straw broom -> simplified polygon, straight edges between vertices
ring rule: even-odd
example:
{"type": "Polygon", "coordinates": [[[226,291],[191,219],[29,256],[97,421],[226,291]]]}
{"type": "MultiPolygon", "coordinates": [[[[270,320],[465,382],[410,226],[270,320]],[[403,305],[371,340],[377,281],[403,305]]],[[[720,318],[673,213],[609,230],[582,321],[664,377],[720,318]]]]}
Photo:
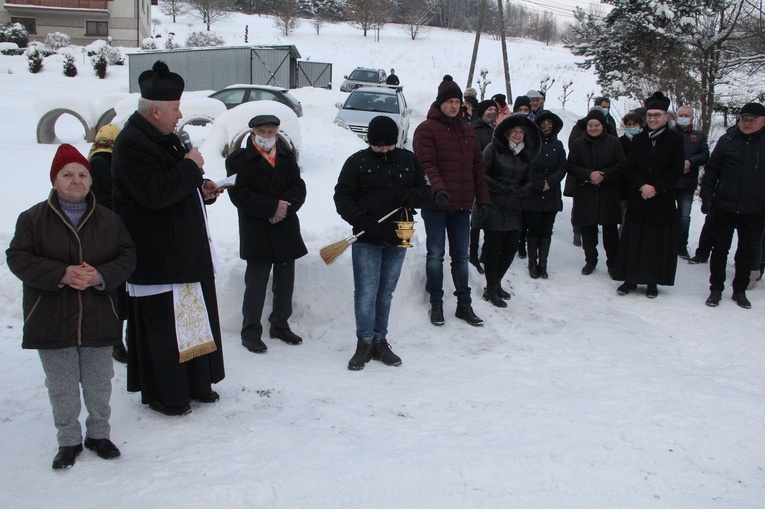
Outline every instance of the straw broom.
{"type": "MultiPolygon", "coordinates": [[[[350,236],[321,248],[320,255],[326,265],[330,265],[336,261],[345,251],[350,245],[356,241],[359,237],[365,233],[363,230],[358,233],[350,236]]],[[[401,209],[399,207],[378,220],[379,224],[401,209]]]]}

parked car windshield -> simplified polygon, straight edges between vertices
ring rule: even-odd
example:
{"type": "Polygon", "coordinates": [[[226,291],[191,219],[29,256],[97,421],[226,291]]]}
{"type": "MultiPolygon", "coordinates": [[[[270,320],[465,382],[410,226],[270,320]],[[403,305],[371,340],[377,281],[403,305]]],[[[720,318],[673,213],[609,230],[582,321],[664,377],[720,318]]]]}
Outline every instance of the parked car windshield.
{"type": "Polygon", "coordinates": [[[399,107],[399,103],[396,95],[362,91],[354,91],[343,106],[344,109],[397,114],[400,112],[399,107]]]}
{"type": "Polygon", "coordinates": [[[356,69],[349,75],[348,79],[353,80],[359,81],[363,81],[377,83],[379,80],[379,75],[377,71],[365,70],[356,69]]]}

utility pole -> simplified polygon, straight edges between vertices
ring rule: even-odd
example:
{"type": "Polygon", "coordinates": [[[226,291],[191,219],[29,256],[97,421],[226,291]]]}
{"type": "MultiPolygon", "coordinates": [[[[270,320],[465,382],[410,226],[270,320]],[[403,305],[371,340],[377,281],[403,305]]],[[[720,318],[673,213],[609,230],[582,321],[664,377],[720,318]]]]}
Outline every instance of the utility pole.
{"type": "Polygon", "coordinates": [[[498,0],[500,30],[503,60],[505,77],[507,104],[513,104],[513,100],[509,72],[509,67],[506,43],[504,19],[503,0],[498,0]]]}
{"type": "Polygon", "coordinates": [[[471,87],[473,80],[480,38],[484,21],[485,10],[486,4],[486,0],[482,0],[481,4],[479,18],[475,38],[471,61],[466,88],[471,87]]]}

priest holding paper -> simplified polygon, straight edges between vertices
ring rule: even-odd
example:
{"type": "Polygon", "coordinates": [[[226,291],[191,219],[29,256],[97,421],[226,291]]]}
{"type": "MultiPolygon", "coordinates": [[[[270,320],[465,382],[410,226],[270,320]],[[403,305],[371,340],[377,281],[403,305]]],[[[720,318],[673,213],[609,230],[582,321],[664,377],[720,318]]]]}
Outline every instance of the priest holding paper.
{"type": "Polygon", "coordinates": [[[114,143],[112,164],[114,210],[120,214],[136,245],[137,267],[127,284],[130,297],[130,311],[127,328],[128,358],[128,391],[141,391],[142,402],[159,413],[173,416],[191,413],[190,400],[212,404],[220,398],[211,386],[225,378],[214,276],[216,260],[205,209],[222,192],[214,182],[204,179],[201,170],[205,160],[196,148],[186,149],[174,132],[181,115],[179,103],[185,84],[181,76],[171,72],[164,62],[158,61],[138,78],[141,95],[137,110],[129,119],[114,143]]]}
{"type": "Polygon", "coordinates": [[[271,338],[277,338],[290,345],[300,345],[303,339],[291,330],[288,321],[292,314],[292,301],[295,271],[295,260],[308,253],[302,238],[297,213],[306,199],[306,185],[302,178],[295,154],[278,135],[280,119],[272,115],[259,115],[252,118],[248,125],[252,130],[244,148],[234,151],[226,160],[227,176],[236,175],[235,185],[228,190],[231,201],[238,208],[240,240],[240,257],[246,261],[245,290],[243,301],[243,322],[241,337],[243,346],[252,352],[262,354],[268,350],[261,338],[262,330],[261,318],[269,279],[272,273],[273,308],[269,317],[271,338]]]}

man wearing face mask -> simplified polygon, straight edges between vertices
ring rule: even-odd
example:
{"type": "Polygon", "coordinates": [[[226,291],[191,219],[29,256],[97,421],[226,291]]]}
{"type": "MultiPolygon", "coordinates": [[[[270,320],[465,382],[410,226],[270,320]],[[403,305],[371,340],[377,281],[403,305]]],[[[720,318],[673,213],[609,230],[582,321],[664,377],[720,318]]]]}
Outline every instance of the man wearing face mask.
{"type": "Polygon", "coordinates": [[[271,338],[277,338],[290,345],[300,345],[303,339],[291,331],[288,321],[292,314],[292,299],[294,286],[295,260],[308,253],[301,235],[297,212],[306,200],[306,189],[294,152],[277,136],[281,119],[271,115],[259,115],[252,118],[248,125],[252,130],[245,147],[234,152],[226,159],[227,176],[237,175],[235,186],[228,192],[232,202],[238,209],[240,238],[240,257],[246,261],[245,286],[242,309],[243,321],[241,336],[243,346],[252,352],[261,354],[268,350],[261,338],[262,330],[261,319],[269,277],[273,271],[273,307],[269,317],[271,338]]]}
{"type": "Polygon", "coordinates": [[[693,198],[698,185],[699,173],[699,168],[707,162],[710,153],[706,135],[701,131],[693,129],[694,109],[687,105],[678,108],[675,130],[685,138],[685,151],[684,172],[675,188],[678,213],[678,256],[687,261],[690,257],[687,247],[693,198]]]}
{"type": "Polygon", "coordinates": [[[607,132],[616,134],[616,123],[614,118],[610,113],[610,99],[607,97],[599,97],[594,99],[594,104],[602,108],[606,118],[607,126],[607,132]]]}

